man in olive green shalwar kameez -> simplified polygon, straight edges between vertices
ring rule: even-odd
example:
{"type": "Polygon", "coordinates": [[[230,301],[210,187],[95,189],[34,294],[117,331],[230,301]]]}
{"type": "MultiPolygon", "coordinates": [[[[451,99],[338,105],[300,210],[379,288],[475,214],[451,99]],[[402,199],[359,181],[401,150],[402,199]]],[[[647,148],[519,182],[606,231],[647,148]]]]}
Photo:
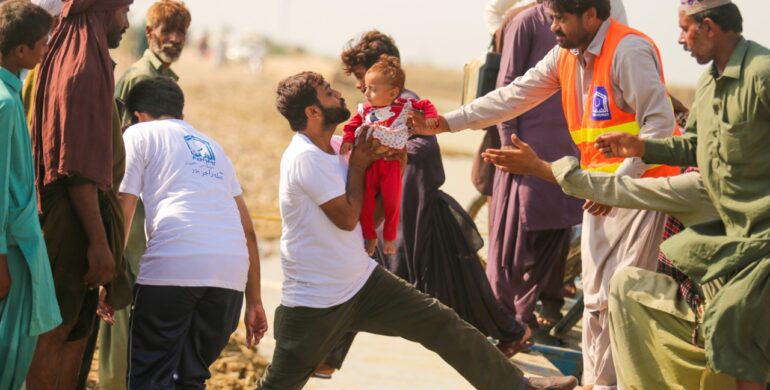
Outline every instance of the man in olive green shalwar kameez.
{"type": "MultiPolygon", "coordinates": [[[[680,296],[681,283],[666,274],[633,268],[616,273],[611,282],[609,307],[612,345],[619,381],[624,389],[702,389],[727,390],[736,388],[734,378],[715,373],[708,369],[702,330],[699,324],[703,307],[697,311],[680,296]],[[694,330],[697,343],[692,342],[694,330]]],[[[690,172],[674,177],[633,179],[583,171],[576,159],[567,157],[551,163],[551,172],[566,194],[615,207],[663,211],[679,220],[686,226],[717,220],[719,216],[704,186],[699,172],[690,172]]],[[[703,286],[693,286],[705,299],[701,306],[707,306],[724,282],[720,279],[703,286]]]]}
{"type": "Polygon", "coordinates": [[[714,62],[700,80],[684,137],[645,141],[621,133],[598,138],[597,144],[605,153],[615,156],[640,156],[645,162],[700,167],[703,183],[719,215],[718,220],[693,225],[662,244],[661,249],[677,268],[702,285],[721,278],[728,279],[707,306],[703,318],[705,349],[710,370],[736,377],[739,388],[762,388],[770,379],[770,228],[770,101],[770,50],[741,36],[742,22],[738,8],[728,0],[706,0],[697,2],[684,2],[680,10],[681,42],[701,64],[714,62]]]}

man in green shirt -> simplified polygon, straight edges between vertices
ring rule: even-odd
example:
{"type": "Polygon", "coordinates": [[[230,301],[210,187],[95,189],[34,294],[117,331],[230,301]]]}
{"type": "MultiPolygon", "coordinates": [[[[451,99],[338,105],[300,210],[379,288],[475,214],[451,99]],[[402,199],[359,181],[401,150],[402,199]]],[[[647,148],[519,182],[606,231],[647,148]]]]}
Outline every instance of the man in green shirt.
{"type": "MultiPolygon", "coordinates": [[[[661,247],[666,256],[682,271],[702,286],[717,281],[724,282],[718,293],[708,298],[702,326],[706,359],[699,364],[709,371],[726,374],[737,379],[733,383],[740,389],[764,389],[764,383],[770,381],[770,337],[767,330],[770,319],[770,195],[767,184],[770,174],[770,136],[770,50],[741,37],[742,19],[738,8],[728,0],[683,0],[680,12],[681,42],[701,64],[713,63],[699,82],[695,102],[684,136],[659,140],[644,139],[626,134],[608,134],[597,139],[597,145],[606,155],[614,157],[642,157],[645,162],[700,167],[704,192],[710,198],[718,219],[697,223],[664,243],[661,247]]],[[[641,324],[638,317],[651,311],[631,309],[620,296],[651,289],[657,292],[669,288],[650,282],[648,277],[626,273],[613,280],[613,293],[621,304],[615,311],[617,320],[637,316],[634,320],[613,324],[613,349],[621,342],[630,344],[641,324]],[[634,279],[647,281],[638,284],[634,279]]],[[[626,379],[664,377],[668,372],[642,364],[636,355],[632,364],[625,364],[626,379]]],[[[489,151],[487,158],[499,165],[518,170],[526,150],[521,149],[514,151],[489,151]]],[[[674,354],[681,363],[697,355],[697,347],[669,347],[660,349],[661,355],[674,354]]],[[[527,164],[529,172],[555,179],[549,164],[539,162],[527,164]]],[[[682,322],[665,322],[659,320],[651,328],[672,330],[682,322]]],[[[668,295],[658,294],[646,306],[660,305],[668,295]]],[[[642,343],[643,349],[667,342],[659,338],[653,343],[642,343]]],[[[677,370],[672,370],[674,376],[663,380],[680,381],[677,370]]],[[[690,314],[678,313],[685,321],[690,314]]],[[[655,367],[665,367],[659,360],[655,367]]]]}
{"type": "Polygon", "coordinates": [[[44,9],[22,0],[11,0],[0,5],[0,118],[0,389],[16,390],[22,387],[28,371],[39,335],[52,329],[61,323],[49,262],[37,215],[34,169],[28,128],[21,98],[22,81],[18,78],[20,70],[33,68],[40,62],[47,47],[47,36],[53,20],[44,9]]]}
{"type": "MultiPolygon", "coordinates": [[[[707,368],[707,357],[703,347],[704,337],[700,322],[704,308],[713,298],[723,284],[722,279],[703,285],[688,286],[667,274],[632,267],[619,271],[612,279],[610,289],[609,311],[612,348],[618,375],[618,383],[628,389],[666,388],[731,390],[735,388],[735,380],[729,376],[717,374],[707,368]],[[699,308],[693,308],[682,296],[683,287],[697,292],[705,298],[699,308]]],[[[522,159],[506,163],[507,169],[535,175],[558,183],[566,194],[614,207],[662,211],[678,219],[686,226],[717,220],[719,216],[704,186],[699,171],[666,178],[641,178],[621,177],[581,170],[579,161],[572,157],[566,157],[549,164],[539,159],[527,144],[517,143],[522,159]]]]}
{"type": "MultiPolygon", "coordinates": [[[[183,2],[175,0],[160,0],[152,5],[147,11],[145,32],[149,45],[143,56],[128,69],[116,84],[115,97],[122,105],[132,88],[140,81],[156,77],[167,77],[177,82],[178,77],[170,68],[171,64],[177,61],[181,54],[186,40],[187,31],[191,22],[191,15],[183,2]]],[[[114,312],[111,323],[101,322],[99,332],[99,372],[100,388],[108,390],[121,390],[126,389],[127,353],[130,307],[114,312]]],[[[139,271],[139,263],[146,247],[146,238],[144,233],[145,219],[143,204],[139,200],[128,237],[125,253],[129,280],[133,286],[139,271]]],[[[132,114],[122,107],[120,113],[123,126],[132,124],[132,114]]]]}
{"type": "Polygon", "coordinates": [[[597,139],[597,145],[609,156],[639,156],[649,163],[666,163],[684,166],[697,165],[701,171],[704,185],[719,215],[719,220],[695,226],[670,239],[660,247],[676,266],[700,284],[726,276],[730,279],[708,306],[704,316],[705,346],[710,368],[735,377],[739,388],[763,389],[770,378],[770,336],[767,331],[770,324],[770,201],[770,92],[770,50],[742,37],[742,19],[738,8],[729,1],[710,0],[694,5],[684,4],[680,11],[681,42],[701,64],[712,62],[711,68],[700,78],[694,106],[683,137],[655,141],[615,134],[597,139]],[[711,7],[707,3],[727,3],[711,7]]]}

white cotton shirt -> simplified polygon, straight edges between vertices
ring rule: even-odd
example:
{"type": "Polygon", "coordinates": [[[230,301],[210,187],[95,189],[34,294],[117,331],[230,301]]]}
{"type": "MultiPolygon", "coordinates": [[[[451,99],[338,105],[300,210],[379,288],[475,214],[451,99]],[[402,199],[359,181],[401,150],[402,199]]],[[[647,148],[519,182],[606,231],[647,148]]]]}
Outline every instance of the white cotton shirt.
{"type": "Polygon", "coordinates": [[[328,308],[348,301],[361,289],[377,265],[365,252],[362,232],[359,224],[352,232],[339,229],[326,215],[319,206],[346,193],[347,161],[338,154],[329,154],[316,147],[306,136],[297,133],[283,155],[280,166],[279,203],[283,223],[280,250],[284,278],[281,304],[288,307],[328,308]]]}
{"type": "Polygon", "coordinates": [[[146,213],[145,228],[148,246],[141,260],[137,283],[146,285],[216,287],[244,291],[247,279],[249,260],[244,231],[234,198],[242,193],[231,162],[217,143],[182,120],[159,120],[136,124],[128,128],[123,135],[126,152],[126,172],[119,191],[141,197],[146,213]]]}

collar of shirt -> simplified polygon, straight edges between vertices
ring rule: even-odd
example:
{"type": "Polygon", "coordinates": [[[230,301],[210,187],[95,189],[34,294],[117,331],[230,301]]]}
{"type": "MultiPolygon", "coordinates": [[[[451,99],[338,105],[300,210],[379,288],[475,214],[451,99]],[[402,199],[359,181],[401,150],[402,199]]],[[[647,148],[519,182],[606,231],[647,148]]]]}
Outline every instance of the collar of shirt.
{"type": "Polygon", "coordinates": [[[594,57],[600,55],[603,48],[603,45],[606,39],[607,33],[611,22],[611,18],[607,18],[600,26],[594,38],[589,45],[585,51],[581,53],[580,49],[572,49],[571,52],[576,56],[577,56],[581,63],[584,65],[587,60],[589,55],[594,56],[594,57]]]}
{"type": "Polygon", "coordinates": [[[166,67],[163,61],[154,54],[150,49],[146,49],[145,53],[144,53],[143,57],[147,59],[151,66],[160,73],[166,76],[173,78],[174,80],[178,80],[178,76],[172,71],[170,67],[166,67]]]}
{"type": "Polygon", "coordinates": [[[16,94],[20,95],[23,84],[17,75],[15,75],[6,69],[0,66],[0,79],[6,84],[13,89],[16,94]]]}
{"type": "Polygon", "coordinates": [[[719,79],[723,77],[727,77],[739,80],[741,77],[745,57],[749,47],[748,41],[745,38],[741,37],[729,59],[726,67],[721,75],[720,75],[716,65],[712,62],[710,73],[713,79],[719,79]]]}

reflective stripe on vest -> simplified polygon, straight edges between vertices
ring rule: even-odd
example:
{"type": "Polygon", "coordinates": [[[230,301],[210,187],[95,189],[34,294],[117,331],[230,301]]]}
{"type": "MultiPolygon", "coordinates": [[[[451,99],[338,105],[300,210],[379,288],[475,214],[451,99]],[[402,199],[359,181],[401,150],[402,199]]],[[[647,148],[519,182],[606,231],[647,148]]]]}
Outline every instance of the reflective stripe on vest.
{"type": "MultiPolygon", "coordinates": [[[[588,96],[584,99],[584,107],[582,117],[580,113],[578,92],[576,88],[577,68],[577,57],[567,49],[561,49],[558,61],[558,70],[560,78],[563,106],[571,136],[581,154],[581,168],[591,171],[614,173],[623,161],[623,158],[606,158],[595,146],[595,141],[600,135],[611,132],[621,132],[633,135],[640,135],[640,129],[635,114],[625,112],[618,107],[613,96],[611,80],[613,58],[618,45],[625,36],[632,34],[640,36],[649,41],[655,49],[660,63],[660,54],[657,47],[651,39],[642,33],[612,19],[601,52],[595,59],[593,74],[588,96]]],[[[651,177],[672,176],[680,173],[680,168],[661,165],[651,165],[642,177],[651,177]]],[[[679,131],[675,122],[672,122],[673,133],[678,135],[679,131]]],[[[666,83],[661,69],[661,80],[666,83]]]]}

